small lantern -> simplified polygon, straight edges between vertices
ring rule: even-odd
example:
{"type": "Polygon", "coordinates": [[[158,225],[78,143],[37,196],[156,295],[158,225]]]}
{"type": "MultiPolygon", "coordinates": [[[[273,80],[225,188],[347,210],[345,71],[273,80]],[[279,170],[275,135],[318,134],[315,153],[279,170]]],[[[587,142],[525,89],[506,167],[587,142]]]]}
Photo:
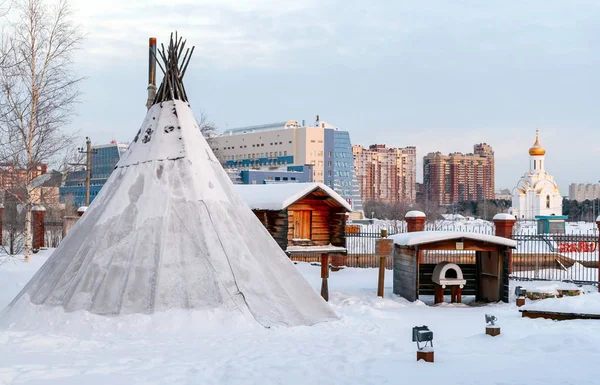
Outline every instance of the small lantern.
{"type": "Polygon", "coordinates": [[[417,351],[417,361],[421,360],[421,359],[427,362],[434,362],[433,339],[433,332],[429,330],[428,326],[422,325],[424,326],[417,326],[413,327],[412,332],[412,341],[416,342],[418,350],[417,351]],[[426,348],[429,343],[429,349],[426,348]]]}
{"type": "Polygon", "coordinates": [[[491,336],[495,336],[500,335],[500,327],[494,323],[497,321],[497,317],[493,315],[485,314],[486,328],[486,334],[491,336]]]}
{"type": "Polygon", "coordinates": [[[428,326],[422,325],[424,326],[417,326],[413,327],[412,332],[412,341],[417,343],[418,350],[422,350],[429,344],[433,349],[433,332],[429,330],[428,326]],[[420,343],[424,343],[423,347],[420,346],[420,343]]]}
{"type": "Polygon", "coordinates": [[[516,305],[519,307],[525,305],[525,298],[527,293],[526,289],[520,286],[517,286],[515,289],[515,294],[517,298],[516,301],[516,305]]]}
{"type": "Polygon", "coordinates": [[[521,286],[517,286],[515,289],[515,294],[518,298],[520,297],[524,298],[525,297],[527,292],[526,289],[521,286]]]}

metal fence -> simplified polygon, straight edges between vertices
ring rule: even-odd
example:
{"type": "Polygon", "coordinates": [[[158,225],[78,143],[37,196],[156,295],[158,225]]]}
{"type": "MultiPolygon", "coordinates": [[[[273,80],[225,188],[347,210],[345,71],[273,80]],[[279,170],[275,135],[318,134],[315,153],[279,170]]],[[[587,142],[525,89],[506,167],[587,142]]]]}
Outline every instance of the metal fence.
{"type": "Polygon", "coordinates": [[[598,235],[594,233],[586,234],[513,234],[513,239],[517,241],[517,249],[513,251],[512,262],[512,278],[526,280],[546,280],[563,281],[579,283],[597,284],[599,280],[598,275],[598,265],[599,261],[598,250],[598,235]]]}
{"type": "MultiPolygon", "coordinates": [[[[517,243],[517,249],[513,251],[511,278],[519,280],[546,280],[572,282],[579,284],[600,284],[599,273],[599,248],[597,231],[593,230],[586,233],[564,234],[534,234],[523,231],[515,232],[513,238],[517,243]]],[[[378,266],[379,260],[375,253],[375,240],[382,237],[381,230],[386,230],[388,235],[406,232],[406,224],[399,223],[382,226],[361,226],[358,231],[354,230],[346,232],[346,246],[348,251],[347,266],[365,268],[378,266]]],[[[438,263],[445,260],[459,264],[475,264],[475,253],[471,251],[452,251],[425,251],[422,257],[422,263],[427,264],[438,263]]],[[[426,231],[461,231],[492,235],[496,232],[494,226],[485,226],[467,227],[448,225],[442,226],[430,224],[426,224],[426,231]]],[[[392,269],[393,262],[389,259],[386,268],[392,269]]]]}

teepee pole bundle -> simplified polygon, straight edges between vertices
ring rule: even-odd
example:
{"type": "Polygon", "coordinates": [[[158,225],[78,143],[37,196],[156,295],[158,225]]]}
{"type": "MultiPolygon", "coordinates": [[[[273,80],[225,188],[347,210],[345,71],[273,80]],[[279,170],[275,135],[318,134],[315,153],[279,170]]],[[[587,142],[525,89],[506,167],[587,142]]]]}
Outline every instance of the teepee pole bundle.
{"type": "Polygon", "coordinates": [[[161,44],[161,49],[157,51],[160,58],[156,57],[156,60],[163,74],[163,80],[154,100],[154,104],[160,103],[169,100],[180,100],[188,103],[187,94],[183,83],[183,79],[195,47],[184,49],[187,40],[177,37],[177,32],[174,37],[171,33],[169,45],[166,50],[163,44],[161,44]],[[185,50],[185,54],[181,57],[185,50]],[[164,65],[161,65],[161,60],[164,65]]]}

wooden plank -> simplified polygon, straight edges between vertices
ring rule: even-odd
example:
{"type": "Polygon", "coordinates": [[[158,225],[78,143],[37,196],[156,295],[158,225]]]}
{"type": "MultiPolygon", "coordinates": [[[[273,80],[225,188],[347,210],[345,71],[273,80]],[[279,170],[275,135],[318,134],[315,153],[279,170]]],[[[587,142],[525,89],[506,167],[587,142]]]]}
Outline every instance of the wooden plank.
{"type": "Polygon", "coordinates": [[[519,310],[524,318],[540,318],[556,320],[570,320],[581,319],[596,320],[600,320],[600,315],[596,314],[575,313],[555,312],[546,311],[528,310],[519,310]]]}

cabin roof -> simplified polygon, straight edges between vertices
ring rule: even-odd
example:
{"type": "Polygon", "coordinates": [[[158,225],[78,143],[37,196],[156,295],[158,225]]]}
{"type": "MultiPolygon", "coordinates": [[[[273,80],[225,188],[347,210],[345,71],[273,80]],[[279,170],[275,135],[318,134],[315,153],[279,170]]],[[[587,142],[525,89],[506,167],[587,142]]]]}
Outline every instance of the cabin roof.
{"type": "Polygon", "coordinates": [[[393,239],[395,244],[401,246],[416,246],[443,241],[465,239],[514,248],[517,246],[517,242],[511,239],[492,235],[482,234],[467,232],[443,231],[419,231],[417,232],[403,233],[390,236],[389,238],[393,239]]]}
{"type": "Polygon", "coordinates": [[[350,204],[341,196],[323,183],[281,183],[277,184],[235,185],[236,189],[246,203],[254,210],[270,210],[277,211],[282,210],[308,195],[314,193],[317,195],[332,198],[328,200],[336,206],[342,207],[348,212],[352,211],[350,204]]]}

